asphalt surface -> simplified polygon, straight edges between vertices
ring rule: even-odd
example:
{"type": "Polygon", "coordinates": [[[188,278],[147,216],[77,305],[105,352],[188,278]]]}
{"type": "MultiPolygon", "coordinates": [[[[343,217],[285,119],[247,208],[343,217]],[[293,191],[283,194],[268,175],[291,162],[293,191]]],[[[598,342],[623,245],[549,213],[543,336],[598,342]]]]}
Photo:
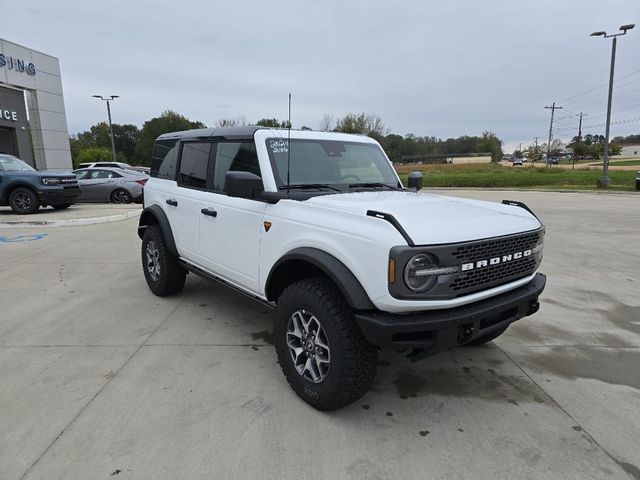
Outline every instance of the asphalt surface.
{"type": "Polygon", "coordinates": [[[183,293],[170,298],[157,298],[148,291],[141,270],[135,219],[99,225],[13,230],[0,230],[0,480],[17,479],[361,479],[416,478],[475,479],[640,479],[640,258],[638,254],[640,197],[632,194],[608,195],[536,192],[449,192],[445,194],[500,200],[506,198],[525,201],[548,225],[543,270],[549,277],[540,312],[513,325],[501,338],[485,347],[457,349],[413,364],[397,353],[382,354],[375,388],[353,406],[329,414],[315,411],[293,395],[281,373],[271,344],[271,315],[265,308],[219,286],[190,275],[183,293]]]}

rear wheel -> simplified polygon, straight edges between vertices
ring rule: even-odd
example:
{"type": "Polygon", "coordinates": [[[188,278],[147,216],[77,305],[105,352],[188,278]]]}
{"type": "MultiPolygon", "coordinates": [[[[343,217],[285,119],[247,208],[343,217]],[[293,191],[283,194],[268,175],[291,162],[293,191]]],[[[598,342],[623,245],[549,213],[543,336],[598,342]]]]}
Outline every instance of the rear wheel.
{"type": "Polygon", "coordinates": [[[168,251],[164,238],[160,229],[156,224],[146,227],[143,237],[141,252],[143,270],[148,286],[153,293],[159,296],[167,296],[181,291],[184,285],[186,278],[186,272],[178,263],[178,259],[168,251]]]}
{"type": "Polygon", "coordinates": [[[132,199],[131,195],[126,190],[122,189],[118,189],[111,193],[111,202],[117,204],[126,204],[131,203],[132,199]]]}
{"type": "Polygon", "coordinates": [[[9,205],[14,212],[21,215],[24,214],[32,214],[38,211],[40,206],[39,201],[35,193],[31,189],[21,187],[12,191],[9,197],[9,205]]]}
{"type": "Polygon", "coordinates": [[[297,395],[318,410],[331,410],[340,408],[354,402],[368,391],[375,377],[377,361],[377,350],[366,342],[355,322],[352,311],[335,285],[327,279],[318,277],[303,280],[288,286],[278,298],[276,312],[275,344],[280,366],[288,382],[297,395]]]}
{"type": "Polygon", "coordinates": [[[501,335],[506,331],[508,327],[505,327],[494,331],[486,335],[480,337],[465,344],[465,346],[477,346],[485,344],[495,339],[501,335]]]}

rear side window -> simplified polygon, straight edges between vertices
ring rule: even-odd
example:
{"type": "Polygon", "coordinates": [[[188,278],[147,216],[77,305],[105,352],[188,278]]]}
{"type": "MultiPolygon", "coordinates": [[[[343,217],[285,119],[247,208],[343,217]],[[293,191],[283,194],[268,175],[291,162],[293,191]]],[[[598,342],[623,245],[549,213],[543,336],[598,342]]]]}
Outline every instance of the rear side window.
{"type": "Polygon", "coordinates": [[[178,154],[178,144],[177,139],[168,139],[166,140],[159,140],[155,143],[152,155],[152,163],[150,173],[151,176],[163,179],[176,180],[176,166],[178,154]]]}
{"type": "Polygon", "coordinates": [[[213,191],[218,192],[224,192],[224,188],[225,176],[228,171],[241,171],[253,173],[260,176],[260,171],[258,159],[254,142],[219,142],[217,146],[215,158],[215,171],[213,177],[213,191]]]}
{"type": "Polygon", "coordinates": [[[205,189],[207,181],[207,174],[212,143],[206,142],[188,142],[183,144],[178,177],[178,185],[190,188],[205,189]]]}

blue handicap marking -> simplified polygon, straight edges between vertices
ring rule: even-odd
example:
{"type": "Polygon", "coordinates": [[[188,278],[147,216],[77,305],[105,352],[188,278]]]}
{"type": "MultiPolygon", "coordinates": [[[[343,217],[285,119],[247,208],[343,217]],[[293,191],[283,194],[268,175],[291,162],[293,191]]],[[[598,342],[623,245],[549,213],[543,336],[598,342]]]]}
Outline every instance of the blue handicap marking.
{"type": "Polygon", "coordinates": [[[0,236],[0,243],[13,243],[28,242],[32,241],[41,240],[48,234],[46,233],[38,233],[40,234],[35,234],[21,235],[12,237],[4,236],[0,236]]]}

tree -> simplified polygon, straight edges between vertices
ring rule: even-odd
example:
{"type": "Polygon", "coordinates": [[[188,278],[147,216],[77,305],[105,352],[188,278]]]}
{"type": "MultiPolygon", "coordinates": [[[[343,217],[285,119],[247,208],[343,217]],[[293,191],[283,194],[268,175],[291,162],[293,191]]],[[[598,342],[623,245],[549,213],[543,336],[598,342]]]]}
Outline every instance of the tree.
{"type": "Polygon", "coordinates": [[[100,147],[89,147],[91,148],[86,148],[79,152],[73,163],[76,169],[80,163],[107,162],[112,161],[112,154],[111,149],[100,147]]]}
{"type": "Polygon", "coordinates": [[[524,157],[523,152],[520,150],[515,150],[513,153],[514,158],[519,159],[524,157]]]}
{"type": "Polygon", "coordinates": [[[215,123],[215,127],[223,127],[244,126],[249,124],[248,120],[243,116],[238,116],[234,117],[228,117],[219,119],[215,123]]]}
{"type": "Polygon", "coordinates": [[[334,120],[333,116],[329,114],[325,114],[322,119],[319,126],[319,130],[322,131],[331,131],[333,127],[334,120]]]}
{"type": "Polygon", "coordinates": [[[205,128],[204,124],[198,121],[192,121],[181,115],[172,111],[165,111],[159,116],[145,122],[139,134],[138,141],[136,148],[136,153],[139,160],[143,165],[149,165],[154,143],[157,137],[165,133],[201,128],[205,128]]]}
{"type": "Polygon", "coordinates": [[[378,115],[361,113],[359,114],[348,114],[336,121],[336,126],[333,130],[337,132],[359,134],[363,134],[381,141],[386,134],[388,133],[381,118],[378,115]]]}
{"type": "MultiPolygon", "coordinates": [[[[111,142],[108,125],[105,121],[92,126],[88,131],[78,133],[75,137],[70,137],[70,142],[72,155],[72,159],[76,160],[80,152],[86,149],[93,148],[104,148],[111,151],[111,142]]],[[[121,125],[119,124],[112,124],[114,136],[114,143],[117,155],[121,157],[124,162],[133,163],[137,163],[135,148],[138,142],[139,130],[137,126],[130,124],[121,125]]]]}
{"type": "Polygon", "coordinates": [[[484,131],[481,139],[478,146],[480,149],[480,151],[489,152],[491,153],[492,161],[499,162],[502,158],[502,143],[494,132],[490,131],[484,131]]]}
{"type": "Polygon", "coordinates": [[[537,161],[542,161],[543,155],[543,149],[542,145],[534,144],[530,144],[525,151],[525,152],[529,160],[534,163],[537,161]]]}
{"type": "Polygon", "coordinates": [[[257,121],[255,125],[260,126],[272,128],[289,128],[289,124],[288,121],[279,121],[275,118],[268,119],[264,118],[257,121]]]}

